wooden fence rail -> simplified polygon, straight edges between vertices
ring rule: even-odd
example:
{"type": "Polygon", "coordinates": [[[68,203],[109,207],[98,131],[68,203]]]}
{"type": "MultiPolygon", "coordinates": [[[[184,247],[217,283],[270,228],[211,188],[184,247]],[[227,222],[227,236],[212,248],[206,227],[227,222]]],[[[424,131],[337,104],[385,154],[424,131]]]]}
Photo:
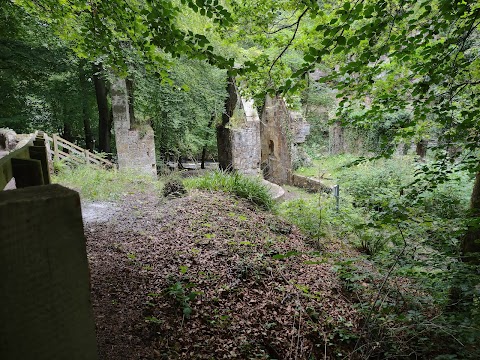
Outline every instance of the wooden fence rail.
{"type": "Polygon", "coordinates": [[[77,164],[88,164],[100,167],[114,168],[115,164],[99,156],[68,141],[53,133],[52,137],[45,136],[46,143],[50,158],[56,161],[61,160],[77,164]]]}
{"type": "Polygon", "coordinates": [[[115,164],[101,157],[66,140],[55,134],[51,137],[44,133],[38,131],[27,137],[19,143],[15,149],[4,156],[0,158],[0,191],[6,188],[14,177],[16,187],[19,188],[30,186],[50,184],[50,173],[53,169],[52,165],[52,161],[57,160],[61,160],[75,164],[86,164],[98,167],[115,168],[115,164]]]}

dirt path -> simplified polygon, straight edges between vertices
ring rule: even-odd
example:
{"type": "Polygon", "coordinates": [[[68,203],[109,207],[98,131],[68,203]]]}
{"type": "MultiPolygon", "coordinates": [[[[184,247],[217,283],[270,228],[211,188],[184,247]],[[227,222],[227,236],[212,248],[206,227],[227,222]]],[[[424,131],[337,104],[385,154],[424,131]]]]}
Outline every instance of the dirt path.
{"type": "Polygon", "coordinates": [[[324,358],[326,348],[328,359],[332,350],[324,342],[334,340],[336,331],[348,321],[355,325],[358,319],[352,306],[342,294],[341,286],[328,263],[321,262],[296,229],[271,214],[259,210],[247,202],[224,194],[195,192],[184,198],[164,200],[152,195],[133,195],[114,205],[105,203],[84,205],[85,228],[92,283],[92,296],[100,354],[102,359],[285,359],[324,358]],[[305,261],[318,262],[306,267],[305,261]]]}
{"type": "Polygon", "coordinates": [[[82,217],[85,223],[89,224],[92,223],[103,223],[107,222],[115,216],[120,210],[116,204],[112,202],[103,202],[97,201],[95,202],[82,202],[82,217]]]}

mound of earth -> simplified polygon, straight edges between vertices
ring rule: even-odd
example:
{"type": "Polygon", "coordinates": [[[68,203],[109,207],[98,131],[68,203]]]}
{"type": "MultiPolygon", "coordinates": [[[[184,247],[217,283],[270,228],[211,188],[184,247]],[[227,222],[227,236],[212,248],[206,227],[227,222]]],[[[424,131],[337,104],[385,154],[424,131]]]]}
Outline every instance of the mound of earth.
{"type": "Polygon", "coordinates": [[[104,359],[304,359],[336,357],[329,346],[344,332],[350,331],[358,326],[358,318],[352,305],[342,294],[341,285],[331,268],[314,249],[308,246],[299,231],[272,214],[262,211],[245,201],[222,193],[195,192],[185,197],[167,200],[151,195],[133,195],[117,205],[119,212],[107,222],[86,224],[87,248],[91,271],[92,297],[100,356],[104,359]]]}

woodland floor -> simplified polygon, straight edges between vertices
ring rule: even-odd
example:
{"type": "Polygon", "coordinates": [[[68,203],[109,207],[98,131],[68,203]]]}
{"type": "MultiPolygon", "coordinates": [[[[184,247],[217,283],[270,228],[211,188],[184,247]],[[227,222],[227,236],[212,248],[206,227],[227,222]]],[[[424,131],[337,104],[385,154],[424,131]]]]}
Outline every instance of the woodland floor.
{"type": "Polygon", "coordinates": [[[88,257],[91,271],[92,295],[99,350],[102,359],[324,359],[337,357],[330,345],[343,329],[350,331],[358,327],[358,317],[351,303],[343,294],[340,282],[332,269],[331,261],[324,254],[338,252],[340,245],[325,245],[321,254],[315,250],[297,229],[274,215],[260,210],[246,201],[221,193],[193,192],[182,198],[166,199],[149,192],[129,195],[114,205],[115,211],[106,216],[92,216],[85,221],[88,257]],[[277,258],[290,252],[299,252],[294,256],[277,258]]]}

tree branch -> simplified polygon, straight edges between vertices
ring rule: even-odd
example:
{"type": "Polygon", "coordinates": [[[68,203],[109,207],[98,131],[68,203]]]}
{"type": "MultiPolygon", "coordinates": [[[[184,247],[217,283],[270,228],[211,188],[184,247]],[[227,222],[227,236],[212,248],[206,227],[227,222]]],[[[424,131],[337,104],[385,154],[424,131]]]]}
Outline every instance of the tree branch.
{"type": "Polygon", "coordinates": [[[298,31],[299,26],[302,18],[306,14],[309,9],[308,7],[307,7],[298,18],[296,22],[293,24],[295,27],[294,33],[288,43],[282,51],[275,59],[269,69],[268,73],[270,78],[271,78],[271,72],[273,68],[278,61],[288,49],[290,47],[294,40],[298,31]]]}

